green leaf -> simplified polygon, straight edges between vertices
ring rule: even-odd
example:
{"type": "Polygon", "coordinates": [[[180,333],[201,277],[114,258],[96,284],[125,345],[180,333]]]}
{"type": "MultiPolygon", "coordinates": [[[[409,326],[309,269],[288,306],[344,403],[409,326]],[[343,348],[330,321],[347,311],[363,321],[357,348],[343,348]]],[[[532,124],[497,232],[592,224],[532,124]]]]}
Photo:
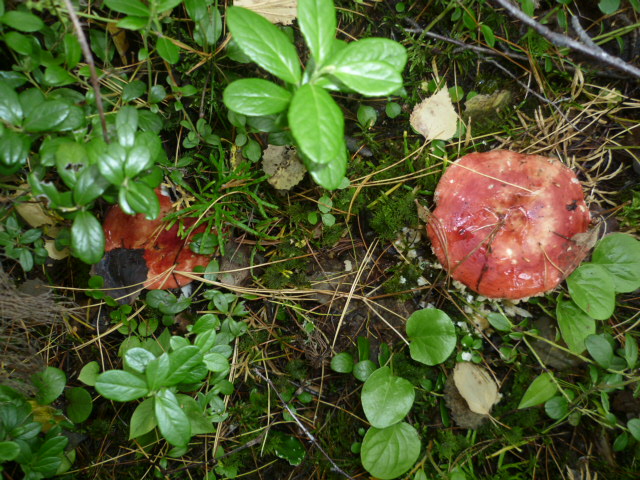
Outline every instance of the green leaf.
{"type": "Polygon", "coordinates": [[[489,25],[483,24],[479,27],[485,40],[487,44],[488,45],[493,48],[495,44],[496,39],[493,30],[489,25]]]}
{"type": "Polygon", "coordinates": [[[598,4],[599,9],[606,15],[610,15],[616,13],[620,7],[621,0],[601,0],[598,4]]]}
{"type": "Polygon", "coordinates": [[[355,378],[363,382],[364,382],[378,369],[373,361],[366,359],[368,360],[363,360],[356,363],[353,368],[353,374],[355,378]]]}
{"type": "Polygon", "coordinates": [[[100,366],[97,361],[92,361],[83,366],[78,376],[78,380],[89,386],[95,386],[95,382],[98,375],[100,371],[100,366]]]}
{"type": "Polygon", "coordinates": [[[158,217],[160,210],[159,200],[153,189],[141,182],[131,182],[119,192],[125,196],[125,202],[122,202],[122,197],[120,195],[121,204],[126,213],[130,213],[129,208],[136,213],[143,213],[148,220],[152,220],[158,217]]]}
{"type": "Polygon", "coordinates": [[[42,80],[44,85],[49,86],[63,86],[71,84],[77,82],[76,78],[72,75],[64,68],[60,66],[54,65],[46,67],[44,75],[42,80]]]}
{"type": "Polygon", "coordinates": [[[191,437],[191,429],[189,420],[185,412],[181,409],[177,399],[174,393],[168,390],[162,390],[156,394],[155,401],[155,415],[158,423],[158,427],[163,437],[171,444],[178,447],[187,445],[191,437]]]}
{"type": "Polygon", "coordinates": [[[84,262],[88,264],[93,264],[99,262],[102,258],[104,254],[105,240],[103,231],[100,223],[91,212],[85,211],[81,211],[76,214],[71,230],[71,245],[73,253],[84,262]]]}
{"type": "Polygon", "coordinates": [[[632,419],[627,422],[627,427],[629,428],[630,432],[634,438],[636,440],[640,442],[640,419],[636,418],[632,419]]]}
{"type": "Polygon", "coordinates": [[[361,446],[361,461],[363,466],[369,473],[378,478],[384,480],[396,478],[410,469],[419,457],[421,446],[419,435],[415,429],[409,424],[404,422],[382,429],[371,427],[366,433],[361,446]]]}
{"type": "Polygon", "coordinates": [[[141,17],[149,17],[150,11],[148,7],[138,0],[105,0],[104,3],[110,9],[127,15],[131,15],[141,17]]]}
{"type": "Polygon", "coordinates": [[[179,60],[179,47],[166,37],[162,36],[157,39],[156,44],[157,50],[159,55],[170,64],[176,64],[179,60]]]}
{"type": "Polygon", "coordinates": [[[568,402],[566,398],[562,396],[555,396],[547,401],[545,404],[545,411],[549,417],[555,420],[559,420],[563,418],[568,415],[568,402]]]}
{"type": "Polygon", "coordinates": [[[513,329],[513,325],[510,321],[504,314],[494,312],[487,315],[487,319],[491,326],[497,330],[505,332],[509,332],[513,329]]]}
{"type": "Polygon", "coordinates": [[[151,352],[144,348],[139,347],[135,347],[126,351],[124,357],[125,364],[131,369],[138,373],[144,373],[148,364],[152,361],[156,359],[156,356],[151,352]]]}
{"type": "Polygon", "coordinates": [[[147,27],[149,21],[149,17],[127,16],[117,22],[116,26],[119,28],[124,29],[135,31],[141,30],[147,27]]]}
{"type": "Polygon", "coordinates": [[[255,78],[236,80],[228,85],[224,91],[223,96],[223,101],[228,108],[238,113],[253,116],[269,115],[278,113],[287,109],[291,100],[292,96],[290,92],[275,84],[266,80],[255,78]]]}
{"type": "Polygon", "coordinates": [[[16,172],[25,165],[28,157],[31,144],[30,136],[9,130],[5,130],[0,136],[0,175],[10,175],[16,172]]]}
{"type": "Polygon", "coordinates": [[[556,306],[556,315],[562,338],[573,353],[580,354],[585,350],[585,339],[596,332],[596,321],[582,310],[571,300],[566,300],[560,299],[556,306]]]}
{"type": "Polygon", "coordinates": [[[78,174],[84,171],[85,166],[89,163],[86,149],[84,145],[76,142],[65,142],[58,147],[55,154],[56,165],[58,173],[64,182],[66,186],[73,189],[78,181],[78,174]]]}
{"type": "Polygon", "coordinates": [[[341,373],[351,373],[354,366],[354,362],[353,357],[350,353],[346,352],[342,352],[334,356],[331,360],[331,369],[336,372],[341,373]]]}
{"type": "Polygon", "coordinates": [[[169,354],[170,364],[169,374],[167,380],[168,385],[174,385],[180,383],[191,383],[197,380],[191,377],[196,368],[203,363],[203,354],[197,346],[189,345],[180,348],[169,354]]]}
{"type": "Polygon", "coordinates": [[[205,365],[208,370],[214,372],[214,373],[227,372],[230,370],[230,365],[228,360],[222,355],[218,353],[213,352],[205,354],[203,360],[205,365]]]}
{"type": "Polygon", "coordinates": [[[71,114],[71,106],[66,102],[62,100],[53,100],[43,102],[39,107],[29,112],[24,122],[24,128],[29,131],[33,132],[58,131],[64,122],[71,114]]]}
{"type": "Polygon", "coordinates": [[[14,460],[19,454],[21,450],[19,445],[15,442],[11,441],[2,441],[0,444],[0,463],[14,460]]]}
{"type": "MultiPolygon", "coordinates": [[[[122,147],[131,147],[134,145],[136,137],[135,135],[138,127],[138,112],[136,108],[131,106],[123,106],[116,115],[116,126],[118,137],[118,141],[122,147]]],[[[128,174],[128,176],[134,176],[135,174],[128,174]]]]}
{"type": "Polygon", "coordinates": [[[317,66],[320,66],[329,55],[330,55],[336,33],[336,15],[335,8],[332,1],[328,0],[307,0],[298,2],[298,20],[300,29],[313,56],[317,66]]]}
{"type": "Polygon", "coordinates": [[[432,308],[428,308],[414,312],[407,321],[406,327],[407,335],[410,340],[410,354],[413,359],[427,365],[436,365],[445,361],[452,353],[456,343],[455,327],[448,315],[439,309],[432,308]]]}
{"type": "Polygon", "coordinates": [[[0,119],[8,123],[18,126],[23,118],[23,110],[17,94],[14,89],[9,86],[4,80],[0,79],[0,119]]]}
{"type": "Polygon", "coordinates": [[[129,427],[129,440],[139,437],[153,430],[157,426],[157,422],[155,414],[155,399],[152,397],[146,399],[137,406],[131,417],[129,427]]]}
{"type": "Polygon", "coordinates": [[[614,233],[603,238],[595,247],[593,254],[592,262],[601,266],[607,270],[613,279],[615,291],[625,293],[634,291],[640,287],[640,242],[631,235],[622,233],[614,233]]]}
{"type": "Polygon", "coordinates": [[[182,0],[157,0],[156,4],[156,8],[157,12],[161,13],[171,9],[174,8],[182,3],[182,0]]]}
{"type": "Polygon", "coordinates": [[[87,205],[99,197],[110,185],[110,184],[106,178],[102,176],[97,165],[90,165],[81,171],[77,178],[77,182],[73,188],[73,193],[74,201],[79,205],[87,205]]]}
{"type": "Polygon", "coordinates": [[[69,33],[64,36],[63,41],[65,60],[68,69],[74,69],[80,61],[82,57],[82,51],[81,46],[76,36],[76,35],[69,33]]]}
{"type": "Polygon", "coordinates": [[[544,373],[540,375],[530,384],[518,406],[518,409],[524,409],[544,403],[553,397],[557,391],[557,385],[553,380],[550,373],[544,373]]]}
{"type": "Polygon", "coordinates": [[[124,165],[127,160],[127,153],[125,149],[117,143],[111,143],[107,145],[100,141],[95,141],[90,145],[89,154],[93,154],[97,156],[96,162],[103,176],[113,184],[119,186],[124,182],[124,165]]]}
{"type": "Polygon", "coordinates": [[[625,359],[630,370],[636,368],[638,357],[638,345],[637,341],[635,337],[628,333],[625,336],[625,346],[624,351],[625,359]]]}
{"type": "Polygon", "coordinates": [[[301,71],[298,56],[294,45],[282,31],[261,16],[249,10],[239,7],[232,6],[227,8],[227,25],[235,41],[243,52],[257,64],[269,72],[286,82],[298,85],[301,79],[301,71]]]}
{"type": "Polygon", "coordinates": [[[302,160],[315,182],[327,190],[334,190],[342,187],[343,183],[346,179],[345,177],[347,165],[347,160],[346,149],[343,153],[338,155],[331,163],[321,164],[309,161],[305,156],[302,156],[302,160]]]}
{"type": "Polygon", "coordinates": [[[597,335],[591,335],[585,339],[585,344],[587,349],[592,358],[601,366],[606,369],[610,367],[614,357],[614,353],[613,348],[610,342],[604,334],[597,335]]]}
{"type": "Polygon", "coordinates": [[[147,293],[147,303],[153,308],[157,308],[162,314],[172,315],[176,314],[188,308],[191,303],[191,299],[189,297],[185,297],[178,299],[172,293],[162,290],[152,290],[147,293]]]}
{"type": "Polygon", "coordinates": [[[29,12],[14,10],[6,12],[0,19],[0,22],[22,32],[36,32],[41,30],[45,25],[43,21],[37,16],[29,12]]]}
{"type": "Polygon", "coordinates": [[[121,402],[125,402],[141,398],[149,393],[145,380],[137,376],[132,373],[121,370],[109,370],[97,376],[95,386],[96,390],[103,396],[108,399],[121,402]]]}
{"type": "Polygon", "coordinates": [[[75,423],[83,423],[90,415],[93,407],[91,394],[87,390],[81,387],[74,387],[74,388],[67,390],[65,394],[68,401],[67,410],[67,416],[75,423]]]}
{"type": "Polygon", "coordinates": [[[171,368],[169,355],[166,351],[148,363],[145,371],[145,375],[147,382],[147,387],[152,391],[157,390],[162,387],[170,386],[171,384],[168,380],[171,368]]]}
{"type": "Polygon", "coordinates": [[[603,266],[591,263],[586,263],[577,268],[567,279],[567,284],[569,288],[569,292],[573,300],[585,313],[594,318],[600,320],[605,320],[611,317],[615,308],[615,299],[614,282],[610,274],[603,266]]]}
{"type": "Polygon", "coordinates": [[[191,431],[191,435],[214,433],[216,429],[211,420],[209,419],[204,411],[192,397],[178,393],[177,398],[181,407],[187,416],[189,420],[191,431]]]}
{"type": "Polygon", "coordinates": [[[123,102],[128,102],[136,99],[141,97],[146,91],[146,84],[139,80],[134,80],[124,86],[122,94],[122,98],[123,102]]]}
{"type": "Polygon", "coordinates": [[[334,162],[345,154],[344,129],[344,117],[339,107],[327,92],[323,89],[310,84],[305,84],[296,91],[291,102],[288,114],[289,124],[293,135],[304,156],[314,163],[322,165],[334,162]]]}
{"type": "Polygon", "coordinates": [[[371,96],[389,95],[401,88],[403,84],[401,75],[388,63],[376,61],[363,61],[346,64],[337,65],[330,73],[350,88],[364,95],[371,96]]]}
{"type": "Polygon", "coordinates": [[[62,393],[66,384],[66,376],[64,372],[58,368],[47,366],[44,371],[32,375],[32,381],[37,390],[36,399],[40,405],[48,405],[57,399],[62,393]]]}
{"type": "Polygon", "coordinates": [[[382,367],[371,374],[364,384],[361,395],[362,407],[369,423],[376,428],[384,428],[400,422],[409,412],[415,399],[415,391],[413,385],[404,378],[393,376],[389,367],[382,367]]]}
{"type": "Polygon", "coordinates": [[[388,64],[395,71],[399,73],[403,70],[407,60],[407,53],[405,47],[398,43],[392,40],[383,38],[368,38],[347,44],[343,49],[339,44],[336,55],[328,63],[337,66],[346,66],[358,63],[381,62],[388,64]]]}

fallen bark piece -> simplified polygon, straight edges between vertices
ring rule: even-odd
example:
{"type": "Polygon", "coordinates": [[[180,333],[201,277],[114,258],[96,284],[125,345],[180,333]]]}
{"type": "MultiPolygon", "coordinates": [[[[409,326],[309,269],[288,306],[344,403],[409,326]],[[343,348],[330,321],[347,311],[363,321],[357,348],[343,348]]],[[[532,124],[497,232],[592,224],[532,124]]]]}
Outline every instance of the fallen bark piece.
{"type": "Polygon", "coordinates": [[[435,191],[436,207],[427,226],[427,230],[434,252],[443,266],[455,280],[459,281],[481,295],[492,298],[520,299],[543,293],[556,287],[586,256],[588,249],[573,239],[574,235],[586,232],[591,221],[580,183],[573,172],[559,161],[541,156],[521,154],[506,150],[496,150],[485,153],[472,153],[456,161],[446,170],[435,191]]]}

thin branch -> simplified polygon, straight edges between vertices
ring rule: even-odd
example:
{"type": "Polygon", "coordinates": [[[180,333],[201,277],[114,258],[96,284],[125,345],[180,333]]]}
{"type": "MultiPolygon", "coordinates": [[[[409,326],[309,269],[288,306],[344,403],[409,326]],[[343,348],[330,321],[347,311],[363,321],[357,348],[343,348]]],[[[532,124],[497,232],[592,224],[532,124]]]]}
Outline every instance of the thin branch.
{"type": "Polygon", "coordinates": [[[98,77],[90,48],[81,26],[77,15],[70,0],[63,0],[66,8],[70,17],[86,61],[89,67],[92,86],[94,91],[96,104],[100,119],[105,142],[109,142],[108,132],[106,122],[100,89],[98,77]]]}
{"type": "Polygon", "coordinates": [[[589,45],[576,40],[563,34],[556,33],[538,22],[526,14],[508,0],[493,0],[506,10],[509,15],[519,20],[534,30],[557,46],[570,48],[583,54],[613,67],[635,77],[640,77],[640,69],[623,61],[623,60],[608,53],[591,41],[589,45]]]}
{"type": "Polygon", "coordinates": [[[254,369],[254,373],[267,382],[270,387],[274,391],[285,408],[297,424],[309,439],[331,464],[334,470],[350,480],[356,480],[341,469],[329,455],[325,451],[313,435],[298,418],[296,413],[291,409],[287,402],[285,402],[283,398],[276,388],[272,381],[264,375],[257,369],[254,369]]]}

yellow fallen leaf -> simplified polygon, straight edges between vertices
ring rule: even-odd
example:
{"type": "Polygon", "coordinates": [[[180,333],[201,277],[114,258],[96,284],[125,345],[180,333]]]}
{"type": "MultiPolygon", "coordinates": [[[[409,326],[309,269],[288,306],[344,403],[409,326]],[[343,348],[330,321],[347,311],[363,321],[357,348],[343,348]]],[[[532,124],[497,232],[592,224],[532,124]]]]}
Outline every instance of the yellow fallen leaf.
{"type": "Polygon", "coordinates": [[[295,149],[290,147],[269,145],[263,154],[263,170],[270,177],[266,180],[278,190],[288,190],[299,183],[303,178],[307,170],[297,157],[295,149]]]}
{"type": "Polygon", "coordinates": [[[455,367],[453,376],[455,385],[458,391],[467,403],[472,412],[484,415],[489,415],[492,406],[500,400],[501,396],[498,392],[498,386],[485,369],[469,362],[459,362],[455,367]]]}
{"type": "Polygon", "coordinates": [[[445,86],[433,95],[425,99],[420,103],[414,107],[410,120],[411,126],[428,140],[448,140],[455,135],[457,128],[458,117],[451,100],[447,87],[445,86]]]}
{"type": "Polygon", "coordinates": [[[234,5],[249,9],[263,16],[273,23],[280,23],[284,25],[290,25],[297,16],[297,0],[235,0],[234,5]]]}

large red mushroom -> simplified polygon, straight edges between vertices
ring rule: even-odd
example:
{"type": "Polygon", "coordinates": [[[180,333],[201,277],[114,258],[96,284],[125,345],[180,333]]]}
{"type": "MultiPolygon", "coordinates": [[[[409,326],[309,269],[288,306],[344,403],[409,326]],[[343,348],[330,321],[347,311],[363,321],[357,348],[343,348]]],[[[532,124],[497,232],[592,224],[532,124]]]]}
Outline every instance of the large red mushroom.
{"type": "Polygon", "coordinates": [[[426,228],[437,258],[453,279],[459,281],[481,295],[491,298],[519,299],[543,293],[553,289],[581,262],[588,252],[573,240],[574,235],[586,232],[590,223],[590,216],[580,183],[573,172],[559,161],[541,156],[521,154],[506,150],[497,150],[489,152],[469,154],[456,161],[446,170],[435,191],[436,207],[426,228]]]}
{"type": "MultiPolygon", "coordinates": [[[[205,266],[212,260],[209,256],[196,254],[188,247],[194,235],[205,231],[206,225],[199,226],[186,239],[178,237],[178,222],[168,229],[164,217],[173,210],[171,198],[156,189],[160,204],[160,214],[156,220],[147,220],[143,214],[129,215],[125,213],[117,206],[113,206],[109,211],[103,223],[105,238],[105,257],[96,267],[96,272],[105,278],[105,287],[119,289],[111,296],[125,296],[141,286],[148,289],[168,289],[181,287],[191,282],[190,278],[175,272],[180,271],[192,271],[195,266],[205,266]],[[128,290],[127,286],[135,287],[128,290]]],[[[188,227],[194,224],[196,219],[188,218],[183,220],[183,226],[188,227]]]]}

